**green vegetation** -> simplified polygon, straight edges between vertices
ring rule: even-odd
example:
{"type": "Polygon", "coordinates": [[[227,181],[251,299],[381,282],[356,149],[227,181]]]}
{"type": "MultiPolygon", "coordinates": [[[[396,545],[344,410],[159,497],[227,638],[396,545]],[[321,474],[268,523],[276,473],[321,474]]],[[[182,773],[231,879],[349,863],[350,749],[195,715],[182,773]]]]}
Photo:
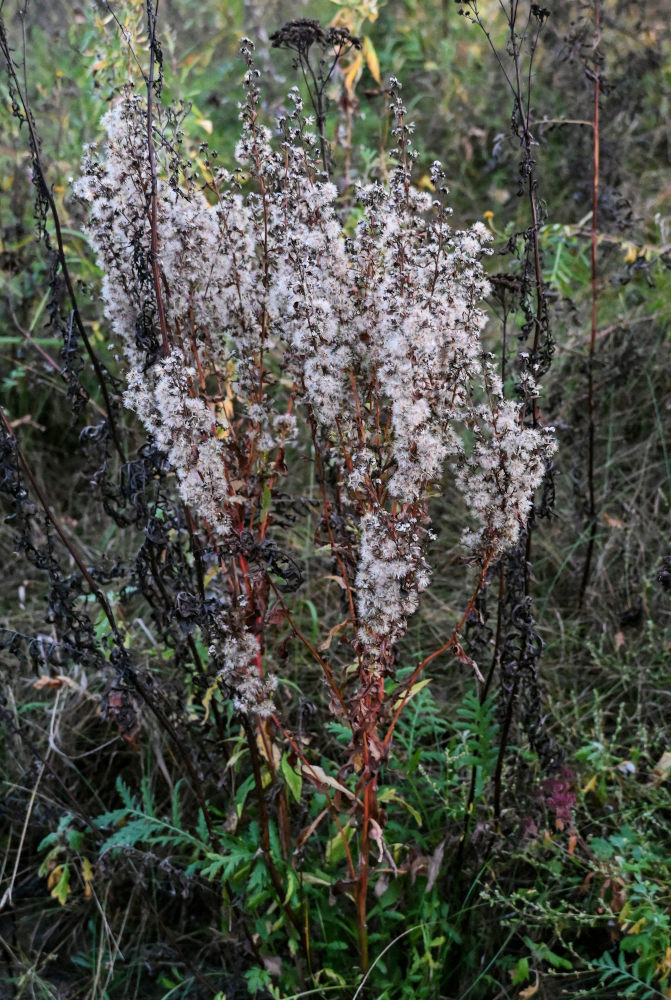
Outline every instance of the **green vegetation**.
{"type": "MultiPolygon", "coordinates": [[[[455,231],[483,221],[492,234],[486,339],[509,398],[520,400],[526,427],[554,426],[558,447],[518,544],[498,561],[473,567],[460,544],[465,514],[451,478],[431,485],[431,583],[379,683],[379,717],[392,738],[373,769],[335,695],[353,704],[356,641],[347,596],[354,529],[337,511],[337,465],[320,468],[315,437],[303,433],[258,479],[250,523],[259,536],[228,559],[179,498],[174,476],[133,413],[121,404],[125,366],[101,303],[102,276],[85,226],[86,208],[72,191],[86,145],[102,141],[101,119],[129,81],[146,100],[152,0],[25,5],[3,0],[0,168],[0,374],[3,420],[0,627],[0,997],[78,1000],[341,997],[350,1000],[609,1000],[671,997],[671,475],[670,440],[671,216],[671,28],[664,0],[443,1],[389,0],[224,3],[161,0],[156,27],[157,149],[174,142],[176,184],[201,189],[213,204],[217,168],[234,170],[245,69],[239,42],[249,35],[261,77],[260,118],[271,125],[295,85],[312,113],[304,75],[269,37],[291,17],[334,21],[362,41],[345,53],[324,88],[331,172],[346,233],[357,229],[354,184],[389,181],[394,140],[388,80],[398,77],[417,155],[417,188],[433,192],[432,163],[443,162],[455,231]],[[229,612],[229,579],[238,572],[268,626],[278,683],[272,715],[242,714],[213,666],[205,618],[229,612]],[[274,475],[284,461],[299,470],[297,491],[283,495],[274,475]],[[538,399],[524,396],[529,370],[543,385],[538,399]],[[268,523],[283,550],[262,548],[268,523]]],[[[240,417],[231,368],[212,408],[240,417]]],[[[295,391],[268,347],[268,380],[293,401],[295,391]]],[[[242,195],[255,190],[252,171],[235,175],[242,195]]]]}

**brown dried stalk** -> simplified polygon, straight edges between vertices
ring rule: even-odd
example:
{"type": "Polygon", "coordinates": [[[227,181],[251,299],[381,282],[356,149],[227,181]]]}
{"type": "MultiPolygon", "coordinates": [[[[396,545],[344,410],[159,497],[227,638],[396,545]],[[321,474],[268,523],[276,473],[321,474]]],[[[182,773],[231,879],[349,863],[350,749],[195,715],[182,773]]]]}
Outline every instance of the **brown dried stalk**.
{"type": "Polygon", "coordinates": [[[597,50],[600,38],[600,0],[594,0],[594,47],[595,51],[593,75],[593,112],[592,133],[593,137],[592,202],[592,211],[590,231],[591,241],[591,328],[587,367],[588,417],[588,517],[586,529],[588,533],[588,540],[579,595],[579,605],[582,606],[589,580],[597,529],[597,520],[594,477],[595,439],[594,361],[597,335],[598,303],[598,219],[600,136],[599,104],[601,79],[599,68],[597,50]]]}

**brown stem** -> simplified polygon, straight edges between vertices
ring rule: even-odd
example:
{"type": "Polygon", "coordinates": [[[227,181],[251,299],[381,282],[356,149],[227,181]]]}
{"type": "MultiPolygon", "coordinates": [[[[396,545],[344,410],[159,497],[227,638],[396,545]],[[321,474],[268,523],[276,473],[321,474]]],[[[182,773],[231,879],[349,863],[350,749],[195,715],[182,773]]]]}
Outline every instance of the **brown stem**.
{"type": "MultiPolygon", "coordinates": [[[[536,313],[534,319],[534,335],[531,355],[533,359],[538,352],[543,325],[546,305],[539,245],[539,219],[536,192],[537,183],[532,152],[532,135],[530,129],[530,108],[531,104],[530,77],[527,92],[527,108],[525,113],[522,96],[523,90],[521,77],[520,56],[519,48],[515,41],[515,27],[513,19],[510,25],[513,46],[515,77],[517,92],[516,99],[522,120],[522,143],[529,167],[527,178],[529,207],[532,223],[532,241],[536,305],[536,313]]],[[[538,402],[534,397],[532,407],[534,428],[538,423],[538,402]]],[[[531,73],[532,50],[529,71],[531,73]]],[[[524,419],[525,406],[521,419],[524,419]]],[[[529,531],[529,541],[532,536],[529,531]]]]}
{"type": "MultiPolygon", "coordinates": [[[[595,58],[594,78],[593,135],[592,217],[591,222],[591,325],[589,351],[587,367],[588,395],[588,467],[587,471],[588,489],[588,541],[579,594],[579,606],[582,607],[590,575],[597,527],[594,475],[595,440],[594,362],[597,331],[598,307],[598,262],[597,255],[600,140],[599,121],[600,77],[598,62],[595,58]]],[[[598,46],[600,26],[600,0],[594,0],[595,40],[595,47],[598,46]]]]}
{"type": "Polygon", "coordinates": [[[156,40],[156,26],[158,6],[158,0],[155,7],[152,7],[152,0],[147,0],[147,16],[150,54],[149,71],[147,79],[147,143],[150,172],[151,189],[150,194],[151,224],[151,265],[154,290],[161,334],[163,356],[168,357],[171,349],[168,334],[161,282],[158,254],[159,249],[158,238],[158,185],[153,134],[153,100],[156,40]]]}
{"type": "Polygon", "coordinates": [[[299,919],[285,900],[285,890],[271,854],[269,823],[255,733],[248,719],[243,717],[242,723],[249,750],[259,811],[259,822],[262,842],[261,847],[268,872],[279,902],[285,914],[302,939],[302,931],[299,919]]]}
{"type": "MultiPolygon", "coordinates": [[[[368,938],[367,915],[367,901],[370,865],[370,823],[371,813],[376,810],[376,776],[372,775],[368,778],[364,791],[364,812],[360,848],[359,869],[356,890],[357,922],[360,962],[361,971],[365,973],[368,969],[368,938]]],[[[366,755],[368,754],[366,738],[364,734],[364,746],[366,755]]]]}
{"type": "MultiPolygon", "coordinates": [[[[321,787],[321,793],[326,797],[327,807],[324,811],[324,815],[330,812],[338,829],[341,838],[350,876],[354,881],[355,877],[355,867],[348,841],[338,815],[336,805],[326,787],[321,787]]],[[[304,772],[310,774],[318,787],[323,785],[321,776],[317,774],[294,738],[281,724],[274,714],[272,719],[277,728],[281,730],[285,740],[289,743],[303,766],[304,772]]],[[[357,807],[362,808],[359,800],[355,799],[357,807]]]]}
{"type": "MultiPolygon", "coordinates": [[[[51,368],[67,383],[66,373],[62,366],[33,338],[30,332],[23,327],[19,321],[10,302],[10,309],[13,321],[17,329],[23,338],[27,346],[34,348],[39,354],[47,365],[51,368]]],[[[90,398],[87,402],[103,419],[107,419],[107,414],[103,408],[90,398]]]]}
{"type": "MultiPolygon", "coordinates": [[[[498,595],[497,602],[497,620],[493,654],[488,673],[479,693],[479,701],[482,706],[488,695],[489,689],[493,680],[500,656],[500,647],[502,631],[505,580],[504,562],[502,558],[499,565],[498,595]]],[[[460,840],[457,854],[456,867],[458,871],[462,863],[471,820],[475,795],[477,776],[477,765],[472,765],[469,789],[463,821],[463,830],[460,840]]]]}
{"type": "Polygon", "coordinates": [[[19,445],[13,430],[1,406],[0,409],[0,421],[3,425],[7,434],[14,444],[17,457],[46,516],[76,565],[102,609],[115,635],[117,634],[117,627],[112,610],[105,596],[97,585],[74,546],[63,530],[48,504],[19,445]]]}
{"type": "Polygon", "coordinates": [[[501,807],[502,781],[503,767],[508,736],[512,722],[513,709],[515,702],[517,692],[518,680],[518,675],[516,674],[507,700],[504,718],[499,745],[494,778],[494,814],[498,822],[500,817],[501,807]]]}
{"type": "MultiPolygon", "coordinates": [[[[330,520],[330,510],[331,506],[328,499],[326,488],[326,483],[320,456],[317,439],[317,424],[311,407],[308,403],[308,412],[314,451],[316,472],[322,498],[322,503],[324,514],[324,519],[329,539],[332,554],[336,561],[345,585],[352,624],[356,624],[356,614],[354,602],[353,589],[346,566],[338,551],[330,520]]],[[[361,659],[358,653],[359,665],[361,667],[361,659]]]]}

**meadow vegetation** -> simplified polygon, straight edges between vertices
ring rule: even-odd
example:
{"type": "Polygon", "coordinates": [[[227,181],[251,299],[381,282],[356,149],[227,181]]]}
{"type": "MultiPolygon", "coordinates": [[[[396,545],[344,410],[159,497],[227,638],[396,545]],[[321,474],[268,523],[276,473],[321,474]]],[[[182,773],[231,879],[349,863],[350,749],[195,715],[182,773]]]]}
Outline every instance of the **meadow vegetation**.
{"type": "Polygon", "coordinates": [[[504,0],[255,2],[4,0],[0,4],[2,139],[0,146],[0,491],[4,516],[0,605],[0,997],[69,1000],[344,997],[350,1000],[537,1000],[671,997],[671,621],[669,330],[671,321],[671,28],[663,0],[504,0]]]}

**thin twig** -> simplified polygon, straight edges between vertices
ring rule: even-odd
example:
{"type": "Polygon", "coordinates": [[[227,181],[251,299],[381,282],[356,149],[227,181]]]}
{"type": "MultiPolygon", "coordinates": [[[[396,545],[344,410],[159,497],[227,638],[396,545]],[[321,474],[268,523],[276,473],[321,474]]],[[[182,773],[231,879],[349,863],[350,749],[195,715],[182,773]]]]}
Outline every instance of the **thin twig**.
{"type": "MultiPolygon", "coordinates": [[[[598,213],[600,152],[599,109],[601,79],[599,70],[598,55],[595,51],[593,80],[594,84],[593,101],[593,163],[592,186],[591,247],[591,326],[589,350],[587,365],[588,397],[588,462],[587,475],[588,497],[588,541],[579,594],[579,606],[582,607],[589,580],[597,530],[597,519],[594,474],[595,450],[595,422],[594,363],[597,333],[598,306],[598,213]]],[[[594,0],[594,26],[595,50],[598,48],[600,28],[600,0],[594,0]]]]}
{"type": "Polygon", "coordinates": [[[48,184],[40,153],[39,141],[31,108],[27,96],[18,79],[7,36],[3,17],[0,9],[0,50],[5,59],[9,76],[21,106],[23,117],[27,124],[30,140],[30,154],[36,182],[40,195],[46,200],[53,223],[56,238],[58,259],[70,302],[73,319],[92,365],[103,397],[110,434],[120,458],[126,460],[114,416],[113,407],[106,381],[104,369],[92,347],[81,316],[65,252],[59,214],[50,188],[48,184]]]}

